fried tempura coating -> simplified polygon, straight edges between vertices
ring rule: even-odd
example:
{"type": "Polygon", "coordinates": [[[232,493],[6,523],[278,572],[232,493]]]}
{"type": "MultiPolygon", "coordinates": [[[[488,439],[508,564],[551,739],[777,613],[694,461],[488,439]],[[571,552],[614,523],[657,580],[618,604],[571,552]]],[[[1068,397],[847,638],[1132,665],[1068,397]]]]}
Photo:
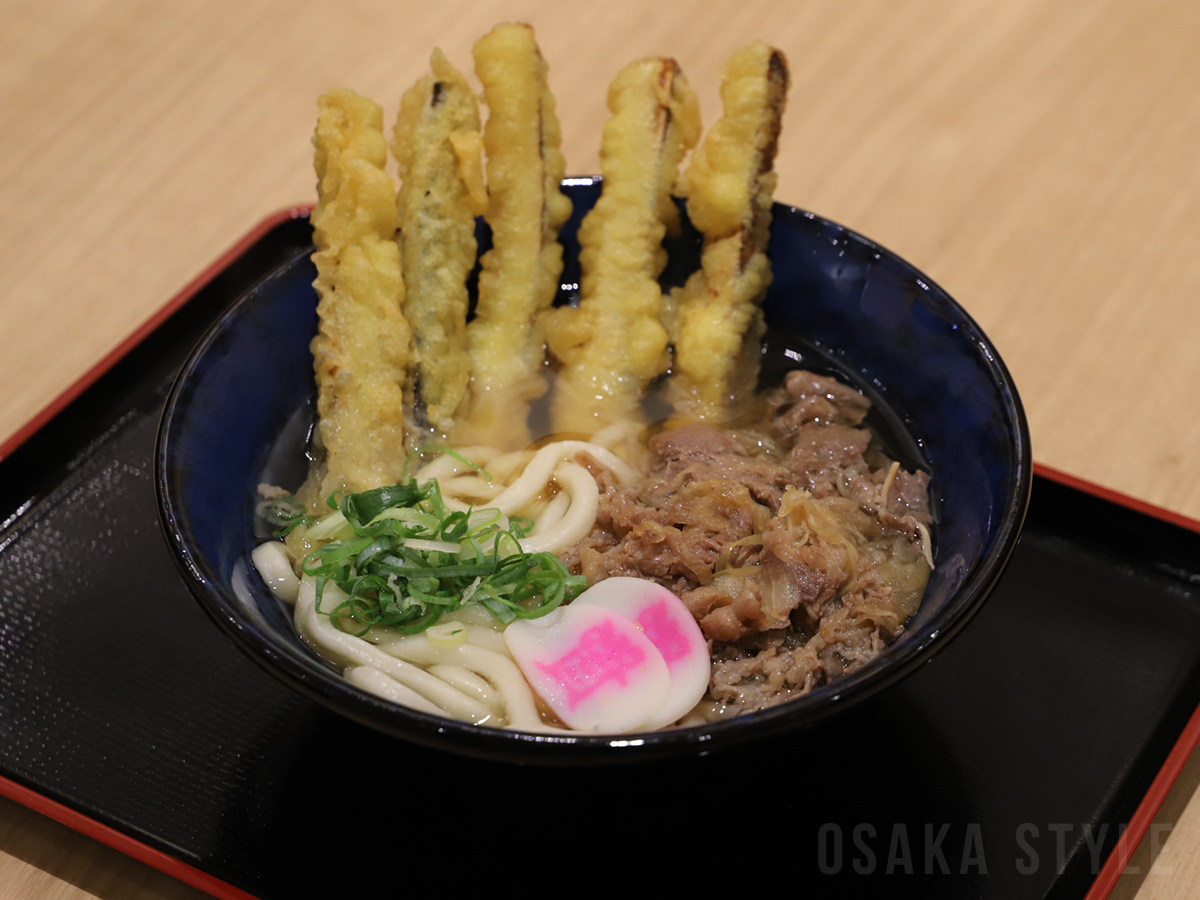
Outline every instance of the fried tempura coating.
{"type": "Polygon", "coordinates": [[[529,438],[526,418],[530,402],[545,392],[543,341],[534,325],[536,314],[552,305],[562,267],[562,249],[556,234],[570,214],[571,204],[558,187],[565,172],[554,100],[547,84],[547,66],[537,47],[531,26],[505,23],[476,42],[473,58],[489,112],[484,132],[489,199],[486,217],[492,229],[493,248],[482,257],[476,318],[466,328],[472,369],[467,421],[455,433],[460,440],[484,440],[495,446],[519,446],[529,438]]]}
{"type": "Polygon", "coordinates": [[[695,153],[681,183],[691,221],[704,235],[701,267],[674,296],[678,314],[674,373],[669,390],[679,420],[725,421],[730,410],[754,390],[758,363],[758,345],[763,331],[760,304],[771,281],[770,264],[766,254],[776,176],[772,170],[788,86],[788,69],[783,53],[757,41],[734,54],[723,69],[721,90],[724,112],[695,153]]]}
{"type": "Polygon", "coordinates": [[[549,348],[564,363],[556,385],[552,413],[555,430],[592,432],[618,419],[637,419],[640,400],[650,380],[668,369],[668,333],[662,322],[663,298],[657,279],[667,260],[661,241],[669,227],[678,230],[678,213],[671,195],[677,180],[679,163],[700,137],[699,102],[674,59],[652,58],[632,62],[622,70],[609,88],[608,105],[612,115],[604,126],[600,158],[603,186],[602,196],[580,226],[582,276],[580,307],[552,310],[545,319],[549,348]]]}
{"type": "Polygon", "coordinates": [[[321,96],[314,140],[319,202],[313,214],[319,330],[311,345],[318,390],[319,433],[325,452],[324,470],[311,477],[304,497],[311,509],[316,509],[327,495],[342,490],[358,491],[398,481],[404,464],[403,392],[409,355],[410,330],[401,312],[403,296],[399,251],[394,239],[396,224],[395,187],[385,170],[386,150],[380,106],[350,90],[339,89],[321,96]]]}
{"type": "Polygon", "coordinates": [[[456,412],[466,393],[471,366],[466,347],[467,279],[476,259],[474,219],[487,203],[482,178],[480,127],[477,102],[465,79],[436,48],[431,58],[431,71],[404,94],[393,132],[393,151],[398,161],[401,186],[396,199],[405,294],[403,312],[413,332],[413,360],[405,407],[412,439],[453,433],[456,412]]]}

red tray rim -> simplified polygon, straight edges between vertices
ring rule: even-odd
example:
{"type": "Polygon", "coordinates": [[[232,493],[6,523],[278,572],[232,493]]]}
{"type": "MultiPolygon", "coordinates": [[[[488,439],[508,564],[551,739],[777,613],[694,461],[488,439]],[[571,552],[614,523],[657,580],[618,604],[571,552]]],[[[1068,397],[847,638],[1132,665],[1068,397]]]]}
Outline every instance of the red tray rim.
{"type": "MultiPolygon", "coordinates": [[[[289,206],[263,219],[179,291],[175,296],[0,445],[0,461],[7,457],[73,401],[269,231],[286,221],[309,216],[314,205],[308,203],[289,206]]],[[[162,851],[7,778],[0,776],[1,795],[220,900],[253,900],[257,898],[162,851]]],[[[1195,709],[1083,900],[1106,900],[1200,739],[1200,707],[1195,709]]],[[[1200,521],[1034,461],[1035,475],[1200,534],[1200,521]]]]}

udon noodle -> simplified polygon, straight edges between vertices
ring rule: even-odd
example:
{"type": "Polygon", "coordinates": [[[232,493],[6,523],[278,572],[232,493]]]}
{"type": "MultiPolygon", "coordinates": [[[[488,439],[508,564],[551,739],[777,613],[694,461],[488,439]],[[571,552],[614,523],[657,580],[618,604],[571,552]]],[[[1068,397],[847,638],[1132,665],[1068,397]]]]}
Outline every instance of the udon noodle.
{"type": "MultiPolygon", "coordinates": [[[[259,546],[252,555],[256,567],[276,596],[294,605],[294,621],[300,636],[322,656],[344,667],[344,676],[356,686],[383,699],[426,712],[475,723],[537,731],[556,730],[552,717],[539,710],[534,694],[504,643],[501,622],[479,605],[467,605],[447,615],[423,634],[401,635],[379,626],[352,633],[338,626],[327,611],[348,599],[333,582],[325,582],[319,611],[316,580],[311,574],[298,579],[284,544],[272,540],[259,546]]],[[[554,440],[538,448],[506,453],[487,447],[461,447],[438,456],[414,474],[417,485],[437,480],[447,509],[496,513],[507,519],[518,516],[531,520],[525,535],[515,540],[523,553],[559,552],[581,540],[594,528],[601,495],[595,478],[577,459],[607,470],[621,485],[633,485],[641,478],[635,469],[611,449],[637,430],[631,423],[620,423],[594,435],[590,441],[554,440]]],[[[343,514],[335,511],[309,529],[296,529],[292,548],[316,548],[311,534],[329,534],[343,514]]],[[[457,552],[459,547],[445,543],[433,549],[457,552]]]]}

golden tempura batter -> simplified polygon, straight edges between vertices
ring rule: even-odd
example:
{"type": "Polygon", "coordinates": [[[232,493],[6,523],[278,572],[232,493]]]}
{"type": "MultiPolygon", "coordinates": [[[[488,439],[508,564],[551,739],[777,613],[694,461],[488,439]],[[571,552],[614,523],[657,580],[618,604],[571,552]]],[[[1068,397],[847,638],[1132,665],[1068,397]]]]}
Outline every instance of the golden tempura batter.
{"type": "Polygon", "coordinates": [[[550,348],[563,363],[552,408],[554,430],[592,432],[618,419],[637,419],[640,399],[650,380],[668,369],[668,334],[663,324],[663,299],[657,280],[667,259],[661,242],[667,230],[678,231],[678,214],[672,196],[680,162],[700,137],[699,102],[674,59],[653,58],[633,62],[622,70],[609,88],[608,103],[612,115],[603,129],[600,163],[604,179],[602,196],[580,226],[582,276],[580,305],[577,309],[561,308],[547,315],[546,333],[550,348]]]}
{"type": "Polygon", "coordinates": [[[412,438],[453,433],[456,412],[466,393],[471,368],[466,346],[467,278],[475,262],[474,218],[483,214],[487,202],[482,173],[480,124],[476,99],[463,77],[436,48],[431,59],[431,71],[405,93],[393,133],[393,151],[398,161],[401,186],[396,201],[405,289],[404,314],[413,331],[412,375],[405,398],[412,438]]]}
{"type": "Polygon", "coordinates": [[[324,470],[313,473],[303,495],[309,507],[315,511],[329,494],[344,490],[359,491],[399,481],[404,461],[403,391],[409,354],[410,331],[401,311],[403,296],[399,251],[394,239],[396,224],[395,187],[384,167],[386,151],[380,106],[350,90],[338,89],[321,96],[314,143],[319,202],[312,215],[316,253],[319,330],[312,343],[318,392],[319,435],[325,451],[324,470]]]}
{"type": "Polygon", "coordinates": [[[484,134],[489,200],[486,217],[493,232],[493,248],[483,256],[476,317],[466,330],[472,367],[468,419],[455,435],[462,440],[483,440],[500,447],[522,446],[529,437],[525,416],[530,402],[545,392],[543,341],[534,327],[536,314],[552,305],[562,267],[562,249],[556,238],[572,207],[558,187],[565,172],[554,100],[547,84],[547,67],[528,24],[504,24],[496,27],[474,45],[475,64],[489,112],[484,134]]]}
{"type": "Polygon", "coordinates": [[[757,41],[734,54],[723,69],[721,91],[724,113],[694,154],[682,183],[691,221],[704,235],[702,266],[675,295],[678,311],[678,331],[675,336],[675,372],[670,391],[678,419],[720,421],[726,418],[732,403],[753,393],[757,374],[759,341],[763,331],[760,303],[771,280],[771,266],[766,254],[776,176],[772,170],[788,83],[787,65],[783,53],[757,41]]]}

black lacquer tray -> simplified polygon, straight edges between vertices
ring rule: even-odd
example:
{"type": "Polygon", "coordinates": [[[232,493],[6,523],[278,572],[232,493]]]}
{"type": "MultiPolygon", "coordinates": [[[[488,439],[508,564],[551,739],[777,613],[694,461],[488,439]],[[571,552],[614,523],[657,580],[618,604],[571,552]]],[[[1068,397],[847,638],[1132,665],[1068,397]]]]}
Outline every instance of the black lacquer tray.
{"type": "Polygon", "coordinates": [[[254,283],[309,248],[310,229],[301,208],[266,223],[0,452],[0,792],[220,897],[395,896],[420,884],[452,890],[512,883],[543,890],[595,883],[628,893],[639,884],[731,883],[844,896],[1103,898],[1200,734],[1200,542],[1200,526],[1043,469],[1036,479],[1026,529],[1007,572],[984,609],[951,646],[902,684],[827,724],[715,755],[613,768],[540,769],[467,760],[396,741],[342,719],[283,688],[238,651],[205,617],[179,578],[156,521],[151,459],[162,402],[181,361],[213,318],[254,283]]]}

